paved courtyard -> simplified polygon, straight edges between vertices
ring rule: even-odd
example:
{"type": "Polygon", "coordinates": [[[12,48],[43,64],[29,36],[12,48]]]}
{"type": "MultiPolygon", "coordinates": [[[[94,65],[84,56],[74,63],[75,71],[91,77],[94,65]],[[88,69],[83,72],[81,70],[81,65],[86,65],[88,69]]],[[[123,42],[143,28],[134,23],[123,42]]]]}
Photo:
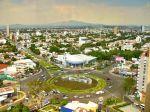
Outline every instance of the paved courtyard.
{"type": "Polygon", "coordinates": [[[138,108],[133,105],[129,105],[124,107],[118,108],[121,110],[125,112],[141,112],[138,108]]]}

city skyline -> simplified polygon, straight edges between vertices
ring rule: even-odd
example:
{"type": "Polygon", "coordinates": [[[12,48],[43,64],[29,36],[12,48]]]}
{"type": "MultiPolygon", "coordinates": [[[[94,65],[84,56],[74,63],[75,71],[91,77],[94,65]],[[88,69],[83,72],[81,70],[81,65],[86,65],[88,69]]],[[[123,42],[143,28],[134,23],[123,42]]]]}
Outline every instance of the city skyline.
{"type": "Polygon", "coordinates": [[[90,23],[105,24],[120,24],[127,25],[131,24],[138,25],[150,25],[150,16],[149,12],[150,6],[150,0],[134,0],[130,1],[122,0],[91,0],[75,0],[77,1],[69,0],[18,0],[1,0],[0,3],[0,13],[1,17],[0,20],[0,24],[46,24],[59,22],[64,21],[76,20],[90,23]]]}

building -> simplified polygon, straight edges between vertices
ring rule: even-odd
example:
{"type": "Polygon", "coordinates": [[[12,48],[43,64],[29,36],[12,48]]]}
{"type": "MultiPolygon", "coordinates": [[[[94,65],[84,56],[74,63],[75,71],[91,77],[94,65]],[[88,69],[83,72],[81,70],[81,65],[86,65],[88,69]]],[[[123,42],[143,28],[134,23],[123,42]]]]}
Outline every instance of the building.
{"type": "MultiPolygon", "coordinates": [[[[145,108],[145,112],[150,112],[150,82],[147,87],[146,95],[145,108]]],[[[150,75],[150,74],[149,73],[149,75],[150,75]]]]}
{"type": "Polygon", "coordinates": [[[5,73],[3,72],[7,69],[8,65],[6,64],[0,64],[0,73],[5,73]]]}
{"type": "Polygon", "coordinates": [[[141,43],[142,41],[142,40],[141,36],[137,36],[135,40],[137,44],[138,43],[141,43]]]}
{"type": "Polygon", "coordinates": [[[90,40],[86,37],[79,37],[79,45],[86,44],[86,43],[90,43],[92,41],[90,40]]]}
{"type": "Polygon", "coordinates": [[[137,84],[137,90],[139,91],[140,95],[140,100],[144,102],[145,101],[146,89],[149,82],[150,84],[150,50],[149,49],[145,51],[144,51],[141,56],[140,59],[138,71],[137,84]]]}
{"type": "Polygon", "coordinates": [[[141,26],[141,31],[144,32],[150,32],[150,26],[141,26]]]}
{"type": "Polygon", "coordinates": [[[38,29],[36,32],[36,36],[41,36],[42,34],[38,29]]]}
{"type": "Polygon", "coordinates": [[[16,71],[19,72],[24,73],[27,68],[35,69],[33,68],[37,66],[36,65],[31,59],[21,59],[16,61],[15,61],[13,66],[15,66],[16,67],[16,71]]]}
{"type": "Polygon", "coordinates": [[[89,63],[94,64],[96,61],[96,57],[84,55],[85,54],[77,54],[73,55],[69,54],[66,54],[62,55],[58,55],[56,59],[55,57],[55,61],[59,64],[63,65],[63,67],[71,66],[72,67],[82,67],[87,64],[91,64],[89,63]]]}
{"type": "Polygon", "coordinates": [[[133,44],[129,43],[125,43],[121,48],[121,50],[129,50],[133,51],[134,49],[133,44]]]}
{"type": "Polygon", "coordinates": [[[14,88],[10,86],[6,87],[0,88],[0,105],[1,107],[1,103],[8,99],[10,97],[11,97],[14,92],[14,88]]]}
{"type": "Polygon", "coordinates": [[[9,37],[9,33],[10,33],[9,29],[9,25],[7,25],[6,28],[6,36],[9,37]]]}
{"type": "Polygon", "coordinates": [[[60,108],[60,112],[90,112],[88,111],[93,112],[97,112],[98,106],[98,104],[88,101],[90,102],[86,104],[85,103],[81,103],[78,101],[71,101],[73,102],[69,103],[66,105],[60,108]]]}
{"type": "Polygon", "coordinates": [[[6,44],[6,39],[0,39],[0,44],[6,44]]]}
{"type": "Polygon", "coordinates": [[[118,27],[114,27],[113,32],[116,36],[117,35],[119,31],[118,27]]]}

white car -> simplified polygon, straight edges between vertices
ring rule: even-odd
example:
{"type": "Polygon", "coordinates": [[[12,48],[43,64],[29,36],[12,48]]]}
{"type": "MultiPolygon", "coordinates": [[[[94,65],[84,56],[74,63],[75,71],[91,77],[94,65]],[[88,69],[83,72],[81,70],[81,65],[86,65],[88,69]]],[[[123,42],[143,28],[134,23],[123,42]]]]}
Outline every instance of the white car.
{"type": "Polygon", "coordinates": [[[111,86],[107,87],[110,89],[113,87],[111,86]]]}
{"type": "Polygon", "coordinates": [[[97,91],[96,94],[104,94],[104,91],[97,91]]]}
{"type": "Polygon", "coordinates": [[[87,98],[91,97],[89,96],[91,95],[86,95],[87,98]]]}
{"type": "Polygon", "coordinates": [[[81,99],[85,97],[83,96],[78,97],[81,98],[81,99]]]}
{"type": "Polygon", "coordinates": [[[64,99],[68,99],[68,97],[66,96],[64,97],[62,98],[64,99]]]}
{"type": "Polygon", "coordinates": [[[73,96],[74,98],[78,98],[78,96],[73,96]]]}

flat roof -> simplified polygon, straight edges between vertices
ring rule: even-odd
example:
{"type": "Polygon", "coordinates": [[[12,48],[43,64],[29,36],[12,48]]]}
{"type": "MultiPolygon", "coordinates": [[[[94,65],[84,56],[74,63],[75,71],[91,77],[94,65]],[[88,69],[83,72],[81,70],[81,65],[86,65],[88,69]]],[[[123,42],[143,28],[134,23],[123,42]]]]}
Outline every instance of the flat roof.
{"type": "Polygon", "coordinates": [[[6,64],[0,64],[0,70],[8,67],[8,65],[6,64]]]}
{"type": "Polygon", "coordinates": [[[98,107],[98,105],[96,103],[90,102],[88,104],[84,103],[80,103],[79,101],[71,101],[73,102],[66,104],[68,105],[63,106],[66,108],[70,108],[68,109],[74,110],[80,107],[81,108],[85,108],[86,109],[92,107],[98,107]]]}
{"type": "Polygon", "coordinates": [[[0,95],[5,95],[6,94],[13,93],[14,92],[14,88],[10,86],[6,87],[0,88],[0,95]]]}

